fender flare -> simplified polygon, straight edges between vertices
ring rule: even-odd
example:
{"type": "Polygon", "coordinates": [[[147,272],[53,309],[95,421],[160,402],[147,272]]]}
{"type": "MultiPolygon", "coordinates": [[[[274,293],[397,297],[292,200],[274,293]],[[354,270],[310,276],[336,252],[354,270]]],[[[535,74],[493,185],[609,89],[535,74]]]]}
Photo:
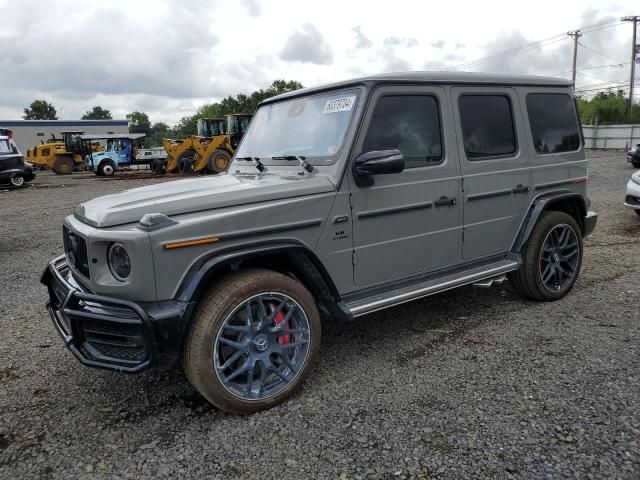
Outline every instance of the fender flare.
{"type": "Polygon", "coordinates": [[[542,194],[534,199],[522,224],[512,248],[512,252],[520,253],[525,245],[542,214],[551,206],[559,201],[570,200],[577,202],[580,210],[578,219],[576,219],[584,235],[584,218],[587,213],[587,207],[584,196],[579,193],[567,191],[559,191],[542,194]]]}
{"type": "Polygon", "coordinates": [[[350,316],[330,275],[315,253],[304,244],[295,240],[275,240],[276,241],[250,243],[213,252],[209,255],[199,260],[191,266],[181,282],[175,297],[177,301],[193,304],[197,301],[202,290],[207,287],[217,271],[227,268],[236,263],[277,255],[285,255],[291,258],[298,268],[300,274],[314,286],[317,302],[322,305],[332,314],[349,320],[350,316]]]}

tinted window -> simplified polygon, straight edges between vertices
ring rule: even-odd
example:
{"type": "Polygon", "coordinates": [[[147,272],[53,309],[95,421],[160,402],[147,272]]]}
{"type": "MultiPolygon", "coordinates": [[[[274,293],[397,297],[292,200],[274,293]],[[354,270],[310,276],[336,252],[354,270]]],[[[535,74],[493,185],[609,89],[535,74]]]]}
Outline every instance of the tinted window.
{"type": "Polygon", "coordinates": [[[516,152],[516,140],[510,100],[507,96],[499,95],[462,95],[459,100],[459,105],[464,145],[466,155],[469,160],[474,160],[513,154],[516,152]]]}
{"type": "Polygon", "coordinates": [[[580,135],[573,99],[567,94],[529,94],[526,99],[529,121],[535,149],[539,153],[556,153],[578,150],[580,143],[580,135]]]}
{"type": "Polygon", "coordinates": [[[403,153],[406,168],[420,167],[440,163],[442,159],[442,145],[440,119],[437,101],[433,96],[412,96],[384,96],[378,100],[363,146],[363,152],[391,149],[399,149],[403,153]]]}

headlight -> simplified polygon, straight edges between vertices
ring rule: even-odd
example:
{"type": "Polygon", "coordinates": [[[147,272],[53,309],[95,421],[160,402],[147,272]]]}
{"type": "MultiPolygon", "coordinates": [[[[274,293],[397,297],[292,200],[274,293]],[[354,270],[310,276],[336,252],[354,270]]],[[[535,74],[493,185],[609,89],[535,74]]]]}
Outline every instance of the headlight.
{"type": "Polygon", "coordinates": [[[639,185],[640,185],[640,175],[636,174],[635,174],[631,176],[631,181],[639,185]]]}
{"type": "Polygon", "coordinates": [[[131,264],[129,256],[122,244],[118,243],[114,243],[109,247],[107,257],[109,269],[115,278],[120,281],[124,281],[129,277],[131,270],[131,264]]]}

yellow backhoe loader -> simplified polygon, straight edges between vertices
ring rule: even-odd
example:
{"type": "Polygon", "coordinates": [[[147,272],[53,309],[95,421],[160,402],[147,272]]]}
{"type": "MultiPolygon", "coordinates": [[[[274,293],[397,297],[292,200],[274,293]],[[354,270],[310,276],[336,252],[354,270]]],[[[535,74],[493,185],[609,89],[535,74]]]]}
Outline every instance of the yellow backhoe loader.
{"type": "Polygon", "coordinates": [[[166,171],[179,173],[185,175],[194,171],[200,173],[218,173],[226,171],[230,163],[231,158],[249,124],[252,115],[246,114],[230,114],[223,118],[199,119],[197,123],[197,134],[182,140],[163,139],[163,145],[167,153],[166,171]]]}

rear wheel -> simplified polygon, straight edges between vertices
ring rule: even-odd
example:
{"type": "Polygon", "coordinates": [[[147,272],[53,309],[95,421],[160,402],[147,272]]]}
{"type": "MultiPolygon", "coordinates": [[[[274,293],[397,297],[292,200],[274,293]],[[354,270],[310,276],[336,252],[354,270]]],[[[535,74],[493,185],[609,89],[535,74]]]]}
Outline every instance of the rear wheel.
{"type": "Polygon", "coordinates": [[[24,185],[25,181],[24,177],[21,175],[16,175],[10,179],[10,182],[12,186],[17,187],[21,187],[24,185]]]}
{"type": "Polygon", "coordinates": [[[204,298],[187,336],[184,352],[183,363],[187,376],[196,389],[209,401],[220,409],[235,413],[248,414],[271,407],[285,400],[299,387],[309,373],[320,346],[320,321],[313,297],[303,285],[288,276],[268,270],[251,269],[232,274],[213,287],[204,298]]]}
{"type": "Polygon", "coordinates": [[[194,150],[187,150],[180,155],[177,160],[178,171],[181,175],[185,175],[189,174],[193,172],[193,163],[195,152],[194,150]]]}
{"type": "Polygon", "coordinates": [[[112,176],[114,175],[116,171],[116,167],[115,163],[111,160],[105,160],[99,164],[97,171],[98,176],[112,176]]]}
{"type": "Polygon", "coordinates": [[[523,251],[523,264],[520,270],[509,275],[510,282],[518,292],[527,297],[541,301],[551,301],[560,299],[568,293],[575,283],[581,267],[583,252],[583,248],[581,231],[575,219],[564,212],[547,211],[543,214],[534,229],[523,251]]]}
{"type": "Polygon", "coordinates": [[[165,165],[163,161],[161,160],[156,160],[158,159],[154,160],[151,167],[152,167],[152,172],[159,175],[165,173],[165,165]]]}
{"type": "Polygon", "coordinates": [[[63,175],[68,175],[72,173],[75,167],[75,164],[71,156],[63,155],[59,155],[54,161],[53,166],[53,170],[56,174],[63,175]]]}
{"type": "Polygon", "coordinates": [[[210,154],[207,160],[207,168],[210,173],[219,173],[224,172],[227,170],[231,160],[231,155],[226,151],[221,149],[217,149],[210,154]]]}

